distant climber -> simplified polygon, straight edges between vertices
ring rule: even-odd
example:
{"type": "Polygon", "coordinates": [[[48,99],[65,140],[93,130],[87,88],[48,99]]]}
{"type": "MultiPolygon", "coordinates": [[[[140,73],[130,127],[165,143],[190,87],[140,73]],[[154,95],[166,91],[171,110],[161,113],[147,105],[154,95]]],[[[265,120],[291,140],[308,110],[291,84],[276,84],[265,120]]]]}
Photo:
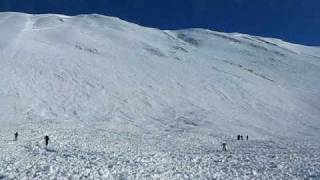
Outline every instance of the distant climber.
{"type": "Polygon", "coordinates": [[[237,135],[237,140],[240,140],[240,135],[237,135]]]}
{"type": "Polygon", "coordinates": [[[48,146],[49,140],[49,136],[46,135],[44,139],[45,139],[45,145],[48,146]]]}
{"type": "Polygon", "coordinates": [[[243,140],[243,136],[241,134],[240,139],[243,140]]]}
{"type": "Polygon", "coordinates": [[[246,138],[247,142],[249,138],[247,134],[246,138]]]}
{"type": "Polygon", "coordinates": [[[17,131],[14,135],[14,140],[17,141],[18,139],[18,133],[17,131]]]}
{"type": "Polygon", "coordinates": [[[222,151],[227,151],[226,144],[227,143],[222,143],[222,151]]]}

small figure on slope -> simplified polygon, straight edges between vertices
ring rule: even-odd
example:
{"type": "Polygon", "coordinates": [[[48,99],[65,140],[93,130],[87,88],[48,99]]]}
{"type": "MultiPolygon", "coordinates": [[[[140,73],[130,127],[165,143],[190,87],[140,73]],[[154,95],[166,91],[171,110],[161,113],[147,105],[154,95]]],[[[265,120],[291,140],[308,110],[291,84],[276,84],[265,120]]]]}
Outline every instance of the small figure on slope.
{"type": "Polygon", "coordinates": [[[222,151],[227,151],[226,144],[227,143],[222,143],[222,151]]]}
{"type": "Polygon", "coordinates": [[[18,133],[17,131],[14,135],[14,140],[17,141],[18,139],[18,133]]]}
{"type": "Polygon", "coordinates": [[[48,146],[49,140],[49,136],[46,135],[44,138],[45,140],[45,145],[48,146]]]}

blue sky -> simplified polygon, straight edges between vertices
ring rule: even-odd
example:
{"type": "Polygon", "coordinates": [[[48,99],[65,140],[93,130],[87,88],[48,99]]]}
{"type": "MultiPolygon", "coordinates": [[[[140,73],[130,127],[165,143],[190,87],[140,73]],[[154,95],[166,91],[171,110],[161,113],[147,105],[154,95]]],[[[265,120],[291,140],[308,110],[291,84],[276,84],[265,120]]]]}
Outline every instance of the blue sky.
{"type": "Polygon", "coordinates": [[[308,45],[320,46],[320,0],[0,0],[0,11],[11,11],[33,13],[54,13],[71,15],[93,13],[97,13],[112,16],[116,16],[122,19],[142,25],[152,27],[163,29],[202,28],[225,32],[238,32],[256,35],[278,38],[291,42],[308,45]]]}

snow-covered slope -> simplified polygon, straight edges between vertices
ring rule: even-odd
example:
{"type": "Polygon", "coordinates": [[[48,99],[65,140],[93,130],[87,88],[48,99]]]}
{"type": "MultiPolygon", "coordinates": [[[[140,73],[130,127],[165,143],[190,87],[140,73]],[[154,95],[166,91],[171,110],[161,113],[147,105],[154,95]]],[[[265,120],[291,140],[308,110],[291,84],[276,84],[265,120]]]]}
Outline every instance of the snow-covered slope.
{"type": "Polygon", "coordinates": [[[266,179],[320,179],[319,153],[320,131],[320,48],[303,46],[284,42],[279,40],[234,33],[229,34],[199,29],[192,29],[176,31],[164,31],[143,27],[114,18],[97,15],[83,15],[72,17],[60,15],[32,15],[16,13],[0,13],[0,179],[266,179]],[[236,134],[249,135],[249,141],[235,141],[236,134]],[[50,135],[50,145],[45,148],[43,142],[43,135],[50,135]],[[227,143],[228,152],[221,152],[221,142],[227,143]],[[12,140],[12,136],[17,130],[20,134],[17,142],[12,140]]]}
{"type": "Polygon", "coordinates": [[[72,17],[57,15],[31,15],[15,13],[0,13],[0,88],[0,104],[1,123],[9,125],[26,122],[33,119],[55,120],[108,121],[109,125],[115,128],[129,129],[136,133],[176,132],[180,131],[201,133],[205,135],[212,134],[233,135],[239,133],[245,133],[255,138],[280,137],[319,139],[320,133],[320,48],[295,45],[277,40],[238,34],[229,34],[200,29],[192,29],[176,31],[163,31],[143,27],[114,18],[97,15],[83,15],[72,17]]]}

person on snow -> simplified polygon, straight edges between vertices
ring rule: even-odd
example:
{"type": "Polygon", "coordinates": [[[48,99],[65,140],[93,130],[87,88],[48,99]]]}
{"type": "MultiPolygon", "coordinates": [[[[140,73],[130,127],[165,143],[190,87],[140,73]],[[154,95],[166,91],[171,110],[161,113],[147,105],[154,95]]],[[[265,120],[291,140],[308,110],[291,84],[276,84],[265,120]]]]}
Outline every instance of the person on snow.
{"type": "Polygon", "coordinates": [[[240,140],[240,135],[237,135],[237,140],[240,140]]]}
{"type": "Polygon", "coordinates": [[[45,145],[48,146],[49,140],[49,136],[46,135],[44,138],[45,140],[45,145]]]}
{"type": "Polygon", "coordinates": [[[14,135],[14,140],[17,141],[18,139],[18,133],[17,131],[14,135]]]}
{"type": "Polygon", "coordinates": [[[227,143],[222,143],[222,151],[226,151],[225,152],[227,151],[226,144],[227,143]]]}

